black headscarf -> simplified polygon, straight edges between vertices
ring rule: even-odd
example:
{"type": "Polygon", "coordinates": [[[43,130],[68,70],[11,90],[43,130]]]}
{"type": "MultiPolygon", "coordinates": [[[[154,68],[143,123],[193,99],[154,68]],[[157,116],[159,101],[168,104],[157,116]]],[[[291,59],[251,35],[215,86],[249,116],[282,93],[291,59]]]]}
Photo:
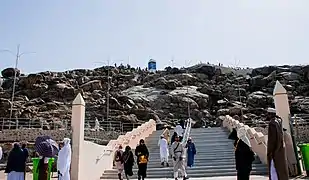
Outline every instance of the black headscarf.
{"type": "Polygon", "coordinates": [[[125,150],[123,154],[123,162],[126,164],[128,164],[133,166],[134,162],[134,159],[133,154],[131,150],[131,147],[130,146],[126,146],[125,149],[125,150]]]}
{"type": "Polygon", "coordinates": [[[236,127],[235,129],[234,127],[231,133],[230,132],[228,139],[235,140],[235,141],[238,140],[237,133],[236,127]]]}
{"type": "Polygon", "coordinates": [[[149,157],[149,153],[148,149],[144,143],[145,142],[142,138],[140,141],[140,144],[136,147],[135,151],[135,155],[138,156],[145,155],[143,156],[149,157]]]}
{"type": "Polygon", "coordinates": [[[5,173],[10,173],[12,171],[19,172],[23,172],[25,171],[25,167],[24,154],[18,143],[16,143],[13,145],[13,149],[10,152],[8,158],[7,165],[5,171],[5,173]]]}

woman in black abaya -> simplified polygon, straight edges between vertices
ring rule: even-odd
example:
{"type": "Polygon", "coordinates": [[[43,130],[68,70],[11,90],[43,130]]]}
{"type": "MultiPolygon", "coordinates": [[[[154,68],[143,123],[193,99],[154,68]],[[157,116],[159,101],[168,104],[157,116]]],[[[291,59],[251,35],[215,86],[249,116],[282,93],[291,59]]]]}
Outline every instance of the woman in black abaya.
{"type": "Polygon", "coordinates": [[[230,135],[229,138],[230,139],[236,140],[234,142],[235,152],[235,156],[237,175],[237,180],[248,180],[250,179],[250,175],[252,168],[252,163],[255,159],[254,155],[255,155],[251,148],[251,144],[246,134],[246,132],[245,128],[240,128],[237,132],[235,128],[230,135]]]}

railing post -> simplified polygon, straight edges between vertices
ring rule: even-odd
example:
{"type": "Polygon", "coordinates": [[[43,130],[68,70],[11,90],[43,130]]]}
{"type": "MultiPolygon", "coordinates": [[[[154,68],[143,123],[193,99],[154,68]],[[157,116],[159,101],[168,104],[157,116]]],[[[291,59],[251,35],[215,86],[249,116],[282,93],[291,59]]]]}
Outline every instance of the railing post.
{"type": "Polygon", "coordinates": [[[2,118],[3,122],[2,123],[2,132],[4,128],[4,118],[2,118]]]}
{"type": "Polygon", "coordinates": [[[121,123],[121,133],[124,134],[124,123],[121,123]]]}

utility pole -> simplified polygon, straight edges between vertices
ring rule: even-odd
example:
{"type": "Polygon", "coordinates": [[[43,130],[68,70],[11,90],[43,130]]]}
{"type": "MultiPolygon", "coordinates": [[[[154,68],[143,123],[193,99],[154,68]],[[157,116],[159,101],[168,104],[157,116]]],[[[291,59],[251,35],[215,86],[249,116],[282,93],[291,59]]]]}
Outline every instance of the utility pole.
{"type": "Polygon", "coordinates": [[[109,94],[110,88],[110,58],[109,56],[106,62],[94,62],[96,63],[103,64],[107,65],[107,86],[106,101],[107,105],[106,106],[106,121],[109,121],[109,102],[110,92],[109,94]]]}
{"type": "MultiPolygon", "coordinates": [[[[242,101],[240,87],[239,79],[237,79],[238,91],[239,100],[241,104],[241,119],[243,123],[243,110],[242,101]]],[[[237,69],[240,63],[240,60],[236,61],[238,60],[235,58],[234,59],[234,65],[236,76],[237,74],[237,69]]]]}
{"type": "MultiPolygon", "coordinates": [[[[187,98],[189,95],[189,89],[188,76],[189,72],[188,71],[188,67],[190,63],[190,61],[188,62],[186,62],[186,67],[187,65],[186,71],[186,75],[187,89],[187,98]]],[[[188,114],[188,118],[191,119],[190,112],[190,103],[188,100],[187,106],[188,114]]]]}
{"type": "Polygon", "coordinates": [[[18,64],[20,57],[26,54],[36,53],[34,52],[28,52],[20,53],[20,43],[19,45],[18,43],[17,48],[16,54],[13,52],[9,50],[0,50],[0,52],[7,52],[15,56],[17,58],[15,59],[14,74],[13,84],[12,93],[11,101],[10,114],[9,118],[11,121],[12,117],[14,104],[14,100],[16,85],[17,72],[18,64]]]}
{"type": "Polygon", "coordinates": [[[108,85],[107,90],[107,107],[106,111],[107,121],[109,120],[109,98],[110,94],[109,96],[110,86],[110,76],[109,78],[110,74],[110,60],[109,57],[107,61],[108,65],[108,73],[107,78],[108,80],[107,81],[108,85]]]}

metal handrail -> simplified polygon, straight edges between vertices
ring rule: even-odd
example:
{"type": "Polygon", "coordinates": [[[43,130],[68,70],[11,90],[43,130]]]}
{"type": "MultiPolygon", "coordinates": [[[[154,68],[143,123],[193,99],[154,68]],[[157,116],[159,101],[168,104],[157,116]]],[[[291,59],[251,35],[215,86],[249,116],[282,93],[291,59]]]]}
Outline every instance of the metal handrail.
{"type": "Polygon", "coordinates": [[[186,143],[187,142],[190,135],[192,123],[192,119],[190,118],[186,120],[189,121],[187,123],[186,130],[185,128],[184,136],[182,140],[182,143],[186,143]]]}

